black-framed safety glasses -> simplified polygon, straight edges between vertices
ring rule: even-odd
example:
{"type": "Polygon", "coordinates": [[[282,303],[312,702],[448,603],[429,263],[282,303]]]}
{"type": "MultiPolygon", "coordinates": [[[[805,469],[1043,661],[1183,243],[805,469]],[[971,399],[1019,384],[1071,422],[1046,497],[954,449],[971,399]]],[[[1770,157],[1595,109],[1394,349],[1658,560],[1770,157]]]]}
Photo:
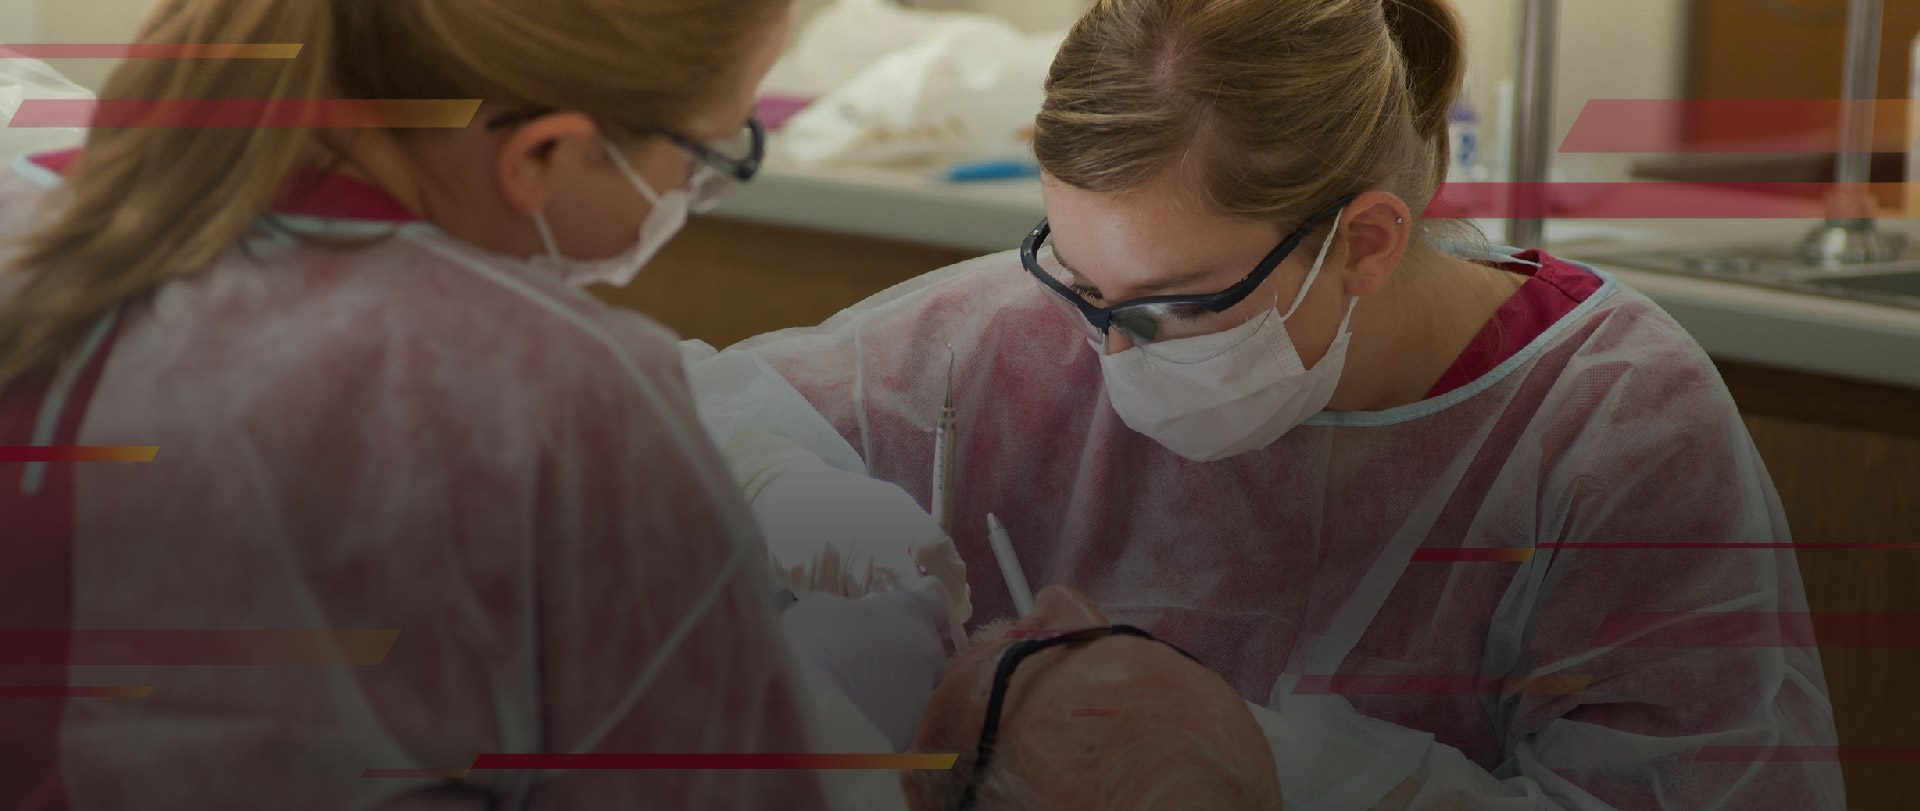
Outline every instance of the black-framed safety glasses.
{"type": "Polygon", "coordinates": [[[977,786],[988,765],[997,740],[1000,718],[1012,676],[1022,660],[1044,650],[1062,645],[1104,639],[1117,634],[1162,642],[1192,661],[1204,665],[1197,658],[1172,643],[1160,640],[1141,628],[1129,625],[1114,625],[1067,632],[1049,637],[1021,640],[1012,644],[1001,656],[996,668],[974,762],[959,808],[963,811],[969,811],[975,801],[977,786]]]}
{"type": "Polygon", "coordinates": [[[1278,296],[1270,289],[1262,291],[1263,285],[1309,234],[1342,211],[1360,195],[1342,197],[1295,229],[1246,276],[1221,292],[1202,295],[1176,295],[1144,297],[1098,308],[1072,287],[1072,275],[1046,245],[1051,232],[1050,221],[1043,219],[1027,236],[1020,251],[1024,268],[1051,293],[1047,298],[1073,320],[1083,323],[1089,336],[1103,342],[1109,330],[1116,330],[1130,342],[1151,352],[1156,343],[1215,334],[1240,326],[1253,318],[1266,318],[1278,296]],[[1262,292],[1263,301],[1249,302],[1256,292],[1262,292]],[[1241,307],[1245,304],[1261,304],[1257,307],[1241,307]]]}
{"type": "MultiPolygon", "coordinates": [[[[741,131],[731,138],[709,145],[666,127],[649,128],[645,133],[662,137],[693,155],[699,163],[689,177],[688,188],[694,212],[710,211],[735,185],[751,181],[763,167],[766,154],[767,133],[757,117],[749,116],[741,131]]],[[[495,118],[486,124],[489,131],[521,125],[550,113],[544,112],[509,113],[495,118]]]]}

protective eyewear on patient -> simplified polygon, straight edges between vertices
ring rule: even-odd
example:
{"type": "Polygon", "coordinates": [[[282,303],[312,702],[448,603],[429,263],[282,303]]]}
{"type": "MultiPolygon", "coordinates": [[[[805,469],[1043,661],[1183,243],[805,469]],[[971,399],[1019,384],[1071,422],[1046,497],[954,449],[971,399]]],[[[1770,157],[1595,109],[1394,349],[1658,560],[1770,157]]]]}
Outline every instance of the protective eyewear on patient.
{"type": "Polygon", "coordinates": [[[1129,625],[1114,625],[1067,632],[1046,638],[1026,639],[1011,643],[1000,655],[995,672],[983,727],[979,739],[972,771],[959,807],[963,811],[971,809],[975,799],[976,787],[988,764],[996,742],[1001,713],[1013,674],[1023,660],[1046,649],[1068,644],[1104,639],[1117,634],[1161,642],[1195,663],[1201,663],[1198,659],[1176,645],[1158,639],[1143,629],[1129,625]]]}
{"type": "MultiPolygon", "coordinates": [[[[763,126],[756,117],[749,117],[743,128],[733,136],[714,144],[706,144],[666,127],[653,128],[647,132],[665,138],[690,154],[696,159],[687,184],[692,210],[697,213],[704,213],[716,207],[722,198],[737,185],[752,180],[762,168],[765,159],[767,135],[763,126]]],[[[500,116],[488,122],[487,130],[495,130],[516,126],[541,117],[547,113],[517,113],[500,116]]]]}
{"type": "Polygon", "coordinates": [[[1312,231],[1338,214],[1359,195],[1350,195],[1335,202],[1290,234],[1247,275],[1227,289],[1214,294],[1141,297],[1103,308],[1093,304],[1075,288],[1085,283],[1058,256],[1048,241],[1051,233],[1050,222],[1044,219],[1027,237],[1020,251],[1024,267],[1048,292],[1045,298],[1096,341],[1104,342],[1110,329],[1151,354],[1176,362],[1197,362],[1217,355],[1233,347],[1215,342],[1201,346],[1155,346],[1179,340],[1223,333],[1272,316],[1280,297],[1271,275],[1312,231]]]}

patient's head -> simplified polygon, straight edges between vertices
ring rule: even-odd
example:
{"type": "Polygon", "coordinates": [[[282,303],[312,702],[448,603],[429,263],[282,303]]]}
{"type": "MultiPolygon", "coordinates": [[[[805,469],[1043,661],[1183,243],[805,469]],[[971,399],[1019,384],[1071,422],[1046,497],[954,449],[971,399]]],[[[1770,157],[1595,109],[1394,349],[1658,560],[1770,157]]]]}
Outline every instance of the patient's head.
{"type": "Polygon", "coordinates": [[[904,772],[907,793],[915,811],[957,810],[968,783],[974,783],[976,811],[1017,809],[1145,811],[1149,809],[1279,809],[1280,790],[1267,742],[1242,699],[1224,680],[1164,642],[1122,634],[1062,644],[1033,653],[1017,664],[1004,697],[995,742],[985,770],[976,775],[975,751],[986,719],[992,683],[1002,655],[1017,642],[1112,624],[1082,595],[1066,587],[1050,587],[1039,594],[1034,612],[1017,622],[999,621],[978,629],[968,650],[953,660],[921,723],[914,751],[962,753],[953,770],[904,772]]]}

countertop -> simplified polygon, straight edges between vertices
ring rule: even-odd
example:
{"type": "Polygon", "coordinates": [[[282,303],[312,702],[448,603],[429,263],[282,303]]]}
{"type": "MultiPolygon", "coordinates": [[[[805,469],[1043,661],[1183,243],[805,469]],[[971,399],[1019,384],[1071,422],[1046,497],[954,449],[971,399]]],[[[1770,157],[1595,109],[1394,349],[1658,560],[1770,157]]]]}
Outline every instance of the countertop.
{"type": "MultiPolygon", "coordinates": [[[[1920,389],[1920,311],[1634,268],[1609,259],[1626,253],[1753,244],[1793,244],[1820,223],[1815,219],[1769,220],[1653,220],[1549,221],[1548,249],[1556,255],[1598,266],[1659,303],[1715,357],[1920,389]]],[[[776,165],[732,194],[715,216],[989,253],[1015,248],[1044,214],[1037,180],[951,184],[933,179],[931,173],[867,168],[800,168],[776,165]]],[[[1888,220],[1882,226],[1906,232],[1920,246],[1920,220],[1888,220]]],[[[1504,237],[1504,223],[1482,220],[1482,230],[1497,244],[1504,237]]]]}

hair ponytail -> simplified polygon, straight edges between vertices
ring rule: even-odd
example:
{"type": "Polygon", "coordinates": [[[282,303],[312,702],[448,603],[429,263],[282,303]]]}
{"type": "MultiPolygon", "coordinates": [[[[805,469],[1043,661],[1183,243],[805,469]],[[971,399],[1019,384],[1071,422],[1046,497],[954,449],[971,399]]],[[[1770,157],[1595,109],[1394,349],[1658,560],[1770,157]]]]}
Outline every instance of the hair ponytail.
{"type": "MultiPolygon", "coordinates": [[[[24,250],[5,271],[29,276],[0,306],[0,386],[54,365],[76,348],[94,322],[121,303],[145,299],[164,283],[206,267],[237,241],[272,204],[287,175],[315,144],[309,128],[95,128],[62,186],[49,197],[57,216],[23,240],[24,250]]],[[[287,101],[323,98],[334,37],[330,3],[319,0],[169,0],[149,17],[139,41],[164,44],[235,43],[297,43],[304,47],[292,60],[131,59],[114,72],[101,92],[102,99],[259,99],[287,101]]]]}
{"type": "Polygon", "coordinates": [[[1438,159],[1436,186],[1443,181],[1450,163],[1448,123],[1450,112],[1458,97],[1465,77],[1466,61],[1462,21],[1450,0],[1384,0],[1385,22],[1398,45],[1407,70],[1407,84],[1414,103],[1413,118],[1415,130],[1422,140],[1435,145],[1438,159]]]}
{"type": "MultiPolygon", "coordinates": [[[[1424,211],[1444,181],[1450,161],[1448,114],[1463,81],[1465,62],[1461,20],[1450,0],[1098,0],[1070,32],[1049,73],[1034,140],[1035,154],[1048,174],[1063,183],[1090,191],[1116,193],[1141,188],[1166,171],[1180,172],[1195,198],[1209,210],[1236,218],[1269,221],[1289,230],[1341,196],[1372,188],[1393,191],[1416,213],[1424,211]]],[[[1431,225],[1415,230],[1417,245],[1432,236],[1457,239],[1431,225]]]]}
{"type": "MultiPolygon", "coordinates": [[[[144,25],[139,41],[152,44],[300,44],[295,60],[129,59],[116,70],[101,93],[103,99],[262,100],[292,104],[321,99],[473,99],[585,113],[616,139],[687,123],[741,68],[741,55],[761,41],[790,0],[165,0],[144,25]]],[[[62,187],[46,198],[51,217],[19,241],[23,250],[4,271],[22,277],[0,301],[0,386],[53,366],[75,350],[91,326],[114,307],[148,298],[164,284],[210,267],[271,209],[294,167],[338,157],[333,141],[312,128],[95,128],[62,187]]],[[[429,130],[392,130],[397,137],[428,150],[429,130]]],[[[288,115],[266,110],[276,124],[288,115]]]]}

